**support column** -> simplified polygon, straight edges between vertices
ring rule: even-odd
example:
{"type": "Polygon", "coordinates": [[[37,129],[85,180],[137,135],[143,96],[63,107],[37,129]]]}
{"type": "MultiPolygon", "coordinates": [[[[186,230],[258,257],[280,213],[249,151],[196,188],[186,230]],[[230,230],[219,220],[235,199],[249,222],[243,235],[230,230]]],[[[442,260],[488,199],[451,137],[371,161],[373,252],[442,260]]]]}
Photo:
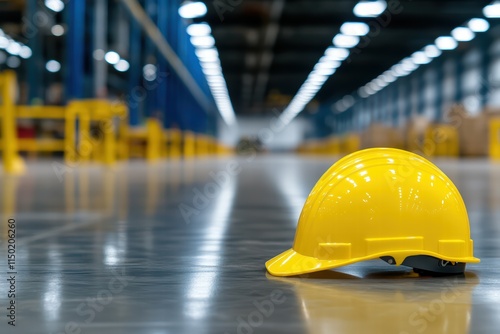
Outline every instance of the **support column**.
{"type": "Polygon", "coordinates": [[[67,56],[66,89],[66,95],[67,99],[75,99],[84,97],[84,64],[85,42],[85,11],[86,1],[71,1],[67,3],[66,21],[68,28],[68,33],[66,34],[67,56]]]}
{"type": "Polygon", "coordinates": [[[32,50],[32,56],[27,62],[28,88],[29,86],[28,95],[28,103],[32,104],[43,99],[43,90],[44,86],[42,83],[44,73],[42,72],[45,67],[42,49],[41,46],[41,41],[42,35],[39,27],[35,25],[34,21],[37,13],[40,9],[38,0],[28,0],[26,6],[26,19],[23,20],[24,28],[24,34],[29,38],[28,45],[32,50]]]}
{"type": "MultiPolygon", "coordinates": [[[[108,0],[98,0],[94,2],[94,16],[95,20],[94,35],[94,50],[102,49],[104,52],[108,52],[107,36],[108,14],[108,0]]],[[[97,98],[105,98],[107,95],[107,88],[108,64],[103,60],[94,60],[94,93],[97,98]]]]}
{"type": "Polygon", "coordinates": [[[139,89],[142,78],[142,67],[143,69],[142,56],[141,29],[138,22],[131,18],[130,21],[130,28],[129,59],[130,63],[129,84],[129,95],[128,99],[129,115],[129,122],[131,126],[136,126],[140,124],[140,102],[138,96],[139,89]]]}

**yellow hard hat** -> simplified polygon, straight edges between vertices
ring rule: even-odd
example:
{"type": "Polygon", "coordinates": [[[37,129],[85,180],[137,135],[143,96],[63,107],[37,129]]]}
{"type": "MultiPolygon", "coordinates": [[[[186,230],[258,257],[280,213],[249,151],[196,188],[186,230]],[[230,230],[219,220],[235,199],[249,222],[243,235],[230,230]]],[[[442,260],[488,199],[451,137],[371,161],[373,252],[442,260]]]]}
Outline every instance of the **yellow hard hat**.
{"type": "Polygon", "coordinates": [[[456,274],[465,272],[465,263],[478,263],[480,259],[473,257],[473,242],[470,238],[470,230],[466,207],[458,190],[449,178],[436,166],[422,157],[407,151],[387,148],[375,148],[358,151],[338,161],[322,176],[308,196],[299,219],[293,247],[266,262],[266,268],[272,275],[279,276],[299,275],[338,267],[366,260],[381,258],[390,264],[410,266],[418,273],[456,274]]]}

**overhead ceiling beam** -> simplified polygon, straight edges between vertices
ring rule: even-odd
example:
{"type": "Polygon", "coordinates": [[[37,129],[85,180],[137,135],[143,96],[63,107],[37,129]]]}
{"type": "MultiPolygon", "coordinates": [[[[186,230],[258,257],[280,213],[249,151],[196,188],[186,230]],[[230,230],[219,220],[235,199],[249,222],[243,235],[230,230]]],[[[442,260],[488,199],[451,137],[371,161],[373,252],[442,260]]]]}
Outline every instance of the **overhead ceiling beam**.
{"type": "Polygon", "coordinates": [[[159,51],[179,77],[184,84],[203,109],[208,113],[211,113],[214,108],[213,104],[209,100],[182,61],[171,47],[158,28],[148,16],[140,4],[137,0],[122,0],[123,3],[151,40],[155,44],[159,51]]]}

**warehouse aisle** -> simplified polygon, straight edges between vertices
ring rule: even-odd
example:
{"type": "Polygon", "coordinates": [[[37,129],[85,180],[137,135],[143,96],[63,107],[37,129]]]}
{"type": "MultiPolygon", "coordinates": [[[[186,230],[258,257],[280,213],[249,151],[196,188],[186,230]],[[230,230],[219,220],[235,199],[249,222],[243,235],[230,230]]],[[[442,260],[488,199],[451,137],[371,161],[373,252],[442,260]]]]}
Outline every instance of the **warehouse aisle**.
{"type": "MultiPolygon", "coordinates": [[[[29,173],[21,177],[0,175],[1,235],[2,278],[7,271],[7,220],[14,217],[17,228],[16,253],[17,333],[142,333],[146,334],[181,333],[477,333],[495,333],[500,326],[500,165],[481,160],[437,160],[438,165],[456,182],[468,207],[476,255],[483,260],[480,265],[470,265],[465,277],[437,278],[418,278],[406,267],[391,267],[381,261],[372,261],[302,278],[274,278],[265,273],[264,262],[292,245],[296,223],[304,201],[313,185],[335,159],[270,155],[257,157],[193,160],[148,165],[142,162],[133,162],[110,169],[94,166],[67,169],[59,164],[39,162],[28,164],[29,173]]],[[[0,281],[1,333],[10,332],[5,319],[9,282],[3,277],[0,281]]]]}

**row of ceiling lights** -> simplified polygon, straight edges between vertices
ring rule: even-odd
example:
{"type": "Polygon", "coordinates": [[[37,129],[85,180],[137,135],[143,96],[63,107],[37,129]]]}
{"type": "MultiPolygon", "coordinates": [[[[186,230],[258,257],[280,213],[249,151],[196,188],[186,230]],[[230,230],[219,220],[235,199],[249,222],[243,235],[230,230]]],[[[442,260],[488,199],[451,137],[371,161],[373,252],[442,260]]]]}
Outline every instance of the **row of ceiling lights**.
{"type": "MultiPolygon", "coordinates": [[[[327,49],[324,55],[315,66],[308,78],[281,116],[282,121],[287,124],[297,116],[318,92],[326,81],[335,71],[349,54],[349,48],[355,47],[359,42],[361,37],[369,33],[369,26],[361,22],[346,22],[341,26],[340,31],[333,39],[334,46],[327,49]]],[[[470,41],[475,37],[475,33],[484,32],[489,29],[489,23],[483,18],[474,18],[469,21],[466,26],[457,27],[451,32],[451,36],[442,36],[437,38],[434,43],[406,58],[358,90],[358,95],[363,98],[373,95],[400,77],[408,75],[422,65],[430,63],[432,59],[440,56],[443,50],[454,50],[460,42],[470,41]]],[[[376,1],[360,1],[353,9],[354,14],[359,17],[376,17],[386,10],[388,4],[384,1],[378,0],[376,1]]],[[[356,100],[352,95],[346,95],[334,104],[334,108],[339,112],[343,112],[353,106],[356,100]]],[[[496,1],[483,9],[484,15],[489,18],[500,18],[500,1],[496,1]]]]}
{"type": "MultiPolygon", "coordinates": [[[[0,64],[5,64],[11,68],[18,68],[21,64],[20,58],[25,59],[29,59],[32,55],[32,50],[28,46],[16,41],[6,34],[0,28],[0,49],[5,51],[11,56],[7,56],[4,52],[0,52],[0,64]]],[[[47,8],[55,12],[61,12],[65,6],[63,1],[59,0],[45,0],[44,3],[47,8]]],[[[49,60],[46,64],[46,69],[50,72],[54,73],[60,71],[61,65],[57,60],[49,60]]],[[[51,33],[57,37],[64,35],[65,31],[64,26],[57,24],[51,27],[51,33]]]]}
{"type": "Polygon", "coordinates": [[[0,52],[0,64],[6,63],[10,68],[16,68],[20,66],[21,62],[20,58],[25,59],[29,59],[32,55],[32,50],[27,46],[21,43],[16,41],[7,34],[0,28],[0,50],[6,51],[9,56],[7,56],[4,52],[0,52]]]}
{"type": "MultiPolygon", "coordinates": [[[[461,26],[456,28],[451,31],[451,36],[442,36],[437,38],[434,43],[427,46],[404,59],[364,86],[358,89],[357,93],[362,98],[366,98],[376,93],[401,77],[407,76],[421,66],[429,63],[435,58],[439,57],[443,51],[453,50],[458,47],[458,42],[468,42],[475,38],[476,33],[486,32],[489,28],[489,22],[482,18],[473,18],[467,22],[466,26],[461,26]]],[[[354,98],[350,99],[351,103],[344,103],[345,97],[335,104],[337,111],[342,112],[350,108],[355,102],[354,98]]],[[[498,14],[500,17],[500,6],[498,6],[498,14]]]]}
{"type": "MultiPolygon", "coordinates": [[[[235,113],[229,95],[226,82],[224,78],[218,52],[215,46],[215,40],[212,35],[211,27],[206,23],[200,23],[196,24],[192,24],[187,27],[187,33],[191,36],[190,41],[196,49],[195,52],[199,60],[204,74],[208,83],[218,109],[223,119],[227,125],[234,125],[236,121],[235,113]]],[[[181,17],[186,19],[190,19],[202,17],[208,12],[205,3],[188,1],[181,5],[178,12],[181,17]]]]}
{"type": "MultiPolygon", "coordinates": [[[[57,13],[62,11],[65,7],[64,1],[58,0],[45,0],[44,3],[47,8],[57,13]]],[[[59,72],[61,69],[61,63],[58,61],[53,59],[48,61],[47,60],[45,67],[48,72],[55,73],[59,72]]],[[[51,27],[51,32],[54,36],[59,37],[65,34],[65,28],[60,24],[56,24],[51,27]]]]}
{"type": "MultiPolygon", "coordinates": [[[[113,65],[116,70],[120,72],[126,72],[130,67],[129,62],[122,58],[117,52],[113,51],[104,52],[102,49],[98,49],[93,52],[93,56],[96,60],[100,61],[104,60],[111,65],[113,65]]],[[[56,60],[49,60],[46,64],[46,70],[52,73],[58,73],[61,69],[61,63],[56,60]]]]}
{"type": "MultiPolygon", "coordinates": [[[[421,66],[429,63],[435,58],[439,57],[443,51],[453,50],[457,48],[459,42],[467,42],[473,40],[477,33],[486,32],[490,26],[487,20],[480,18],[473,18],[468,21],[466,25],[458,27],[452,30],[450,36],[441,36],[436,39],[435,42],[414,53],[409,57],[405,58],[377,77],[362,87],[358,89],[357,94],[362,98],[366,98],[378,92],[399,78],[410,74],[421,66]]],[[[352,95],[346,95],[334,104],[334,108],[339,112],[344,112],[355,104],[356,100],[352,95]]],[[[488,18],[500,18],[500,0],[486,6],[483,10],[483,14],[488,18]]]]}
{"type": "MultiPolygon", "coordinates": [[[[314,97],[330,76],[334,74],[336,70],[349,55],[349,49],[356,46],[360,41],[360,37],[365,36],[370,30],[369,26],[365,23],[361,22],[345,22],[340,28],[340,33],[335,36],[332,41],[333,46],[328,48],[315,66],[313,70],[285,110],[281,116],[281,120],[285,125],[292,121],[305,107],[314,97]]],[[[387,7],[386,1],[360,1],[353,9],[354,14],[358,17],[378,17],[387,7]]],[[[346,102],[352,103],[351,99],[347,98],[346,102]]]]}

